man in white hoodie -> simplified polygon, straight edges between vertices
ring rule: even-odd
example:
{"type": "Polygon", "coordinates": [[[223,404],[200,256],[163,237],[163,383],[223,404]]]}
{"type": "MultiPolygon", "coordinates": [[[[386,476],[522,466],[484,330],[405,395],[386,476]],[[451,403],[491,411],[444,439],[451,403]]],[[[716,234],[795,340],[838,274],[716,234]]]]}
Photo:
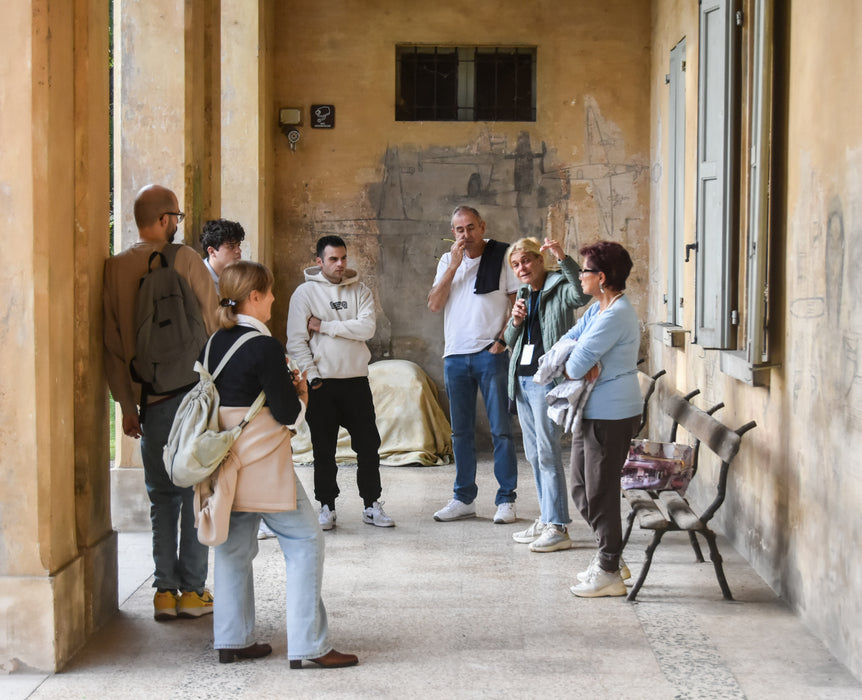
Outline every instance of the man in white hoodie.
{"type": "Polygon", "coordinates": [[[343,426],[351,436],[351,445],[357,456],[357,487],[364,504],[362,522],[380,527],[393,527],[395,522],[382,509],[379,455],[380,439],[368,376],[369,350],[365,342],[375,334],[376,320],[372,293],[359,279],[358,272],[348,268],[346,243],[340,237],[329,235],[317,240],[316,266],[305,269],[305,282],[296,288],[291,298],[287,322],[287,349],[290,356],[307,375],[309,393],[306,420],[310,430],[314,461],[314,487],[316,500],[320,502],[319,521],[323,530],[333,529],[336,519],[335,501],[338,495],[336,453],[339,426],[343,426]]]}

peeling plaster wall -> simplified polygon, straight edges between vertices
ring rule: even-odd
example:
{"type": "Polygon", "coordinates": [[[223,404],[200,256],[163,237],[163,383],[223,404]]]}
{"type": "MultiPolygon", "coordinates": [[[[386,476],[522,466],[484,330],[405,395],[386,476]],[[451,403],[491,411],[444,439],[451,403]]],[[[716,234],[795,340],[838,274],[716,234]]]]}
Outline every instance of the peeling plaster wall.
{"type": "MultiPolygon", "coordinates": [[[[787,93],[777,105],[779,110],[778,165],[773,175],[775,211],[770,298],[772,359],[780,365],[769,372],[769,387],[751,387],[729,377],[720,370],[720,354],[691,345],[670,349],[654,338],[650,343],[651,370],[668,369],[665,386],[683,390],[700,387],[699,405],[727,404],[718,415],[733,428],[753,418],[759,426],[743,438],[743,448],[732,469],[728,498],[716,521],[741,553],[857,676],[862,676],[862,564],[855,555],[862,533],[862,468],[856,454],[862,431],[862,315],[858,301],[862,295],[860,221],[862,198],[862,131],[858,117],[862,101],[854,87],[862,73],[862,6],[852,0],[822,4],[793,1],[786,6],[786,35],[779,36],[781,78],[787,93]]],[[[667,202],[667,92],[664,82],[671,47],[686,36],[687,69],[686,183],[696,182],[698,5],[680,0],[658,0],[653,3],[650,113],[653,184],[651,194],[650,250],[654,263],[648,302],[650,324],[665,320],[661,296],[666,280],[667,202]]],[[[693,242],[696,205],[693,184],[686,191],[685,240],[693,242]]],[[[694,273],[686,270],[685,293],[693,299],[694,273]]],[[[701,461],[702,473],[712,477],[717,464],[701,461]]],[[[704,503],[712,495],[698,488],[693,497],[704,503]]],[[[685,327],[690,330],[695,320],[687,315],[685,327]]]]}
{"type": "Polygon", "coordinates": [[[805,616],[857,675],[862,675],[862,562],[853,555],[862,540],[862,468],[853,447],[862,444],[862,368],[860,360],[862,277],[862,217],[862,129],[858,117],[862,104],[858,91],[847,88],[858,83],[862,62],[862,7],[850,0],[826,8],[794,2],[790,20],[791,75],[787,185],[786,352],[790,464],[797,465],[799,472],[794,484],[800,499],[795,531],[798,576],[788,594],[805,616]]]}
{"type": "Polygon", "coordinates": [[[375,359],[394,357],[418,362],[442,387],[442,315],[428,312],[425,299],[433,281],[437,260],[448,248],[450,212],[460,203],[476,206],[487,222],[489,236],[509,242],[526,235],[556,237],[576,257],[579,246],[605,237],[627,245],[637,263],[628,287],[637,307],[645,311],[648,255],[648,106],[649,4],[628,1],[561,3],[550,0],[464,3],[451,0],[422,5],[390,0],[318,3],[307,0],[288,0],[277,9],[273,106],[302,108],[301,139],[293,152],[282,135],[275,142],[274,260],[277,283],[273,325],[276,335],[283,335],[288,296],[302,279],[302,269],[312,263],[313,243],[324,234],[339,234],[347,241],[350,260],[374,292],[378,305],[378,332],[371,344],[375,359]],[[395,45],[401,43],[448,45],[533,45],[537,47],[537,118],[535,122],[395,122],[395,45]],[[334,130],[310,129],[309,114],[311,104],[334,104],[336,113],[334,130]]]}

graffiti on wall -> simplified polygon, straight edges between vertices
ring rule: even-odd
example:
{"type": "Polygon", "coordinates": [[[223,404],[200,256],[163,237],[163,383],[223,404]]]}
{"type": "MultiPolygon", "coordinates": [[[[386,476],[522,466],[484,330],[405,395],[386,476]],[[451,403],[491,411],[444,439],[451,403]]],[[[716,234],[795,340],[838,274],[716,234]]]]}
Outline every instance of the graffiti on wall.
{"type": "Polygon", "coordinates": [[[344,236],[363,261],[363,274],[379,301],[379,325],[388,334],[371,342],[376,357],[395,356],[421,362],[436,362],[442,353],[442,334],[437,316],[427,311],[426,300],[440,256],[450,247],[449,215],[456,206],[466,204],[477,207],[487,223],[487,236],[509,242],[525,236],[558,238],[570,252],[600,237],[646,247],[646,239],[636,229],[646,217],[639,207],[649,189],[648,168],[627,153],[621,129],[603,117],[596,103],[586,99],[583,114],[583,148],[570,160],[561,159],[552,145],[536,136],[535,131],[501,133],[487,127],[470,143],[422,148],[389,145],[381,157],[380,180],[365,187],[363,218],[327,217],[328,209],[320,204],[307,222],[309,240],[331,232],[344,236]]]}
{"type": "Polygon", "coordinates": [[[565,174],[567,189],[580,184],[587,185],[595,199],[598,216],[601,226],[597,236],[613,239],[619,238],[618,227],[625,224],[626,218],[630,216],[632,198],[639,179],[643,175],[649,176],[649,167],[626,159],[620,152],[622,144],[613,127],[602,119],[595,104],[588,100],[585,112],[585,161],[563,166],[559,170],[565,174]]]}
{"type": "Polygon", "coordinates": [[[857,274],[847,274],[847,270],[858,270],[858,267],[848,261],[845,240],[844,211],[840,197],[835,196],[830,204],[827,217],[824,265],[824,278],[826,285],[826,307],[830,334],[841,338],[840,355],[841,372],[837,379],[837,389],[850,414],[852,425],[862,426],[862,365],[860,361],[860,340],[862,336],[858,324],[859,319],[853,316],[856,306],[851,304],[852,309],[845,306],[844,299],[858,299],[861,292],[857,274]]]}
{"type": "Polygon", "coordinates": [[[448,219],[449,212],[457,205],[468,203],[478,208],[489,222],[498,217],[505,227],[507,236],[539,235],[542,231],[543,211],[549,204],[560,199],[563,194],[556,173],[549,175],[544,167],[547,150],[545,143],[534,151],[528,132],[520,132],[514,145],[505,137],[486,132],[477,143],[463,149],[435,148],[424,151],[412,151],[395,147],[388,148],[385,155],[383,180],[377,188],[377,219],[382,222],[391,221],[429,222],[437,226],[448,219]]]}
{"type": "Polygon", "coordinates": [[[636,209],[638,180],[648,173],[648,166],[628,160],[617,128],[602,119],[596,106],[588,99],[584,119],[585,141],[583,159],[573,163],[555,163],[544,141],[534,145],[528,132],[521,131],[514,141],[488,131],[474,144],[462,149],[440,148],[414,152],[390,146],[385,153],[382,182],[374,186],[371,199],[377,202],[377,218],[381,221],[431,221],[437,224],[457,204],[470,203],[478,208],[490,222],[498,209],[505,213],[500,219],[505,229],[501,236],[516,237],[543,234],[548,207],[573,198],[573,191],[580,189],[587,193],[595,213],[580,211],[587,219],[594,218],[599,223],[589,236],[618,239],[628,220],[636,209]]]}
{"type": "MultiPolygon", "coordinates": [[[[823,401],[832,396],[839,398],[845,412],[843,424],[847,428],[862,426],[862,331],[856,305],[847,303],[847,299],[857,299],[862,292],[859,276],[847,272],[858,268],[858,261],[850,260],[855,250],[847,247],[844,208],[841,196],[834,196],[827,202],[825,197],[815,195],[809,206],[817,213],[807,216],[809,236],[799,241],[800,247],[793,259],[796,265],[793,289],[797,294],[789,300],[790,316],[800,325],[793,334],[792,355],[800,368],[795,370],[793,386],[794,411],[808,412],[812,410],[811,396],[823,401]],[[802,366],[819,368],[816,372],[806,371],[802,366]],[[802,396],[809,396],[809,401],[795,402],[802,396]]],[[[828,425],[837,424],[831,414],[828,425]]],[[[800,210],[800,222],[805,217],[800,210]]]]}

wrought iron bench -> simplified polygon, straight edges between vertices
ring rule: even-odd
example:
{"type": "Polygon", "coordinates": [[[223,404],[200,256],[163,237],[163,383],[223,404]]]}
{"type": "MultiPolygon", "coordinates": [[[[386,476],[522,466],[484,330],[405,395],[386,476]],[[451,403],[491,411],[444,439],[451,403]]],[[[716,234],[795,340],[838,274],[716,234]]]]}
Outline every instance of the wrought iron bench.
{"type": "Polygon", "coordinates": [[[631,508],[623,541],[623,549],[627,544],[635,518],[641,528],[654,531],[653,537],[646,549],[646,558],[637,581],[627,596],[627,601],[634,601],[648,574],[654,553],[666,532],[686,531],[698,562],[705,562],[696,535],[701,534],[707,542],[719,585],[726,601],[733,599],[723,571],[722,559],[717,547],[715,534],[707,525],[725,500],[729,468],[739,449],[742,435],[756,426],[754,420],[733,431],[711,415],[725,404],[719,404],[704,411],[689,402],[700,390],[696,390],[684,396],[674,393],[663,398],[660,409],[673,420],[668,442],[676,442],[677,426],[682,426],[694,440],[693,468],[696,476],[700,445],[704,444],[722,460],[715,488],[716,495],[711,503],[699,516],[687,499],[675,491],[627,490],[623,493],[631,508]]]}

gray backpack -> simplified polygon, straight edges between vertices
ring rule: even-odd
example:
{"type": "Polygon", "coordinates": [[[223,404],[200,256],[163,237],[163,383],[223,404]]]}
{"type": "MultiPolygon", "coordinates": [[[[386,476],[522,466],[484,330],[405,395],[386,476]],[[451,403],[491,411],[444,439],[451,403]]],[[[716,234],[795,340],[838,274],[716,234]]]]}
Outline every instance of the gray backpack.
{"type": "Polygon", "coordinates": [[[136,300],[135,323],[135,354],[130,363],[131,376],[143,385],[145,394],[155,395],[174,393],[188,388],[196,383],[195,363],[207,339],[207,333],[198,301],[185,278],[175,270],[174,263],[180,244],[167,244],[161,252],[155,250],[148,259],[148,273],[141,278],[136,300]],[[153,263],[157,258],[161,264],[153,269],[153,263]]]}
{"type": "Polygon", "coordinates": [[[220,430],[218,418],[220,398],[214,381],[230,359],[243,343],[262,334],[253,330],[237,339],[211,374],[208,370],[211,339],[206,344],[203,362],[196,362],[194,370],[201,376],[198,383],[185,395],[175,415],[169,436],[163,451],[163,460],[168,476],[175,485],[182,487],[193,486],[211,475],[224,460],[233,444],[244,428],[257,414],[265,402],[265,395],[262,390],[240,424],[228,430],[220,430]]]}

